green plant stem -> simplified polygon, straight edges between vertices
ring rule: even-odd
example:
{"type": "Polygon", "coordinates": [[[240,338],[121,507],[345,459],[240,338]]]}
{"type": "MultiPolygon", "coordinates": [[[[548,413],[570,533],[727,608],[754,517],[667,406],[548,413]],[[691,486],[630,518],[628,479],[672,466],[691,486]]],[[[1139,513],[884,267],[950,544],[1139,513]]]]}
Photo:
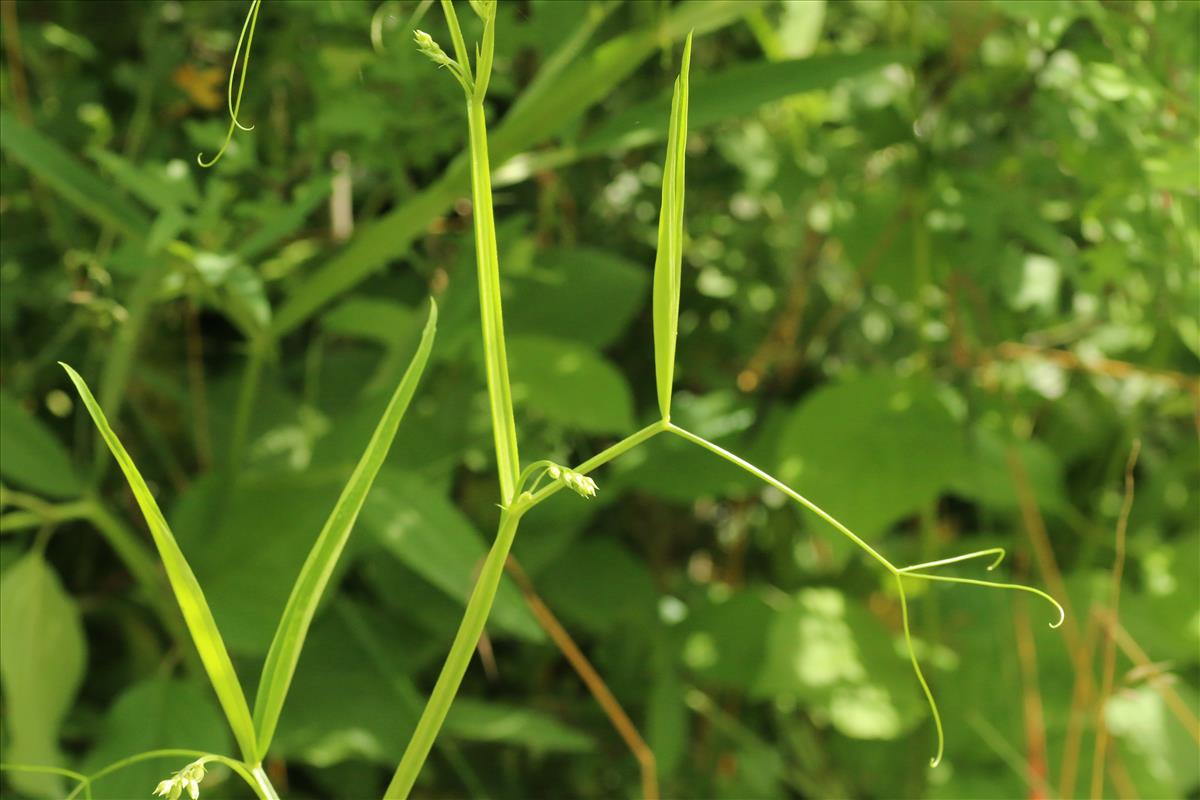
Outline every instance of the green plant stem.
{"type": "MultiPolygon", "coordinates": [[[[385,799],[407,797],[430,751],[458,690],[479,640],[490,612],[521,517],[529,510],[561,489],[563,484],[557,481],[534,494],[524,493],[502,512],[498,533],[481,569],[458,631],[434,688],[398,767],[384,795],[385,799]]],[[[666,424],[658,421],[630,435],[579,465],[574,471],[585,474],[609,462],[666,429],[666,424]]]]}
{"type": "Polygon", "coordinates": [[[988,572],[993,570],[1003,561],[1007,551],[1001,547],[994,547],[982,550],[943,559],[902,567],[897,570],[901,573],[905,573],[917,571],[983,557],[995,556],[994,560],[987,567],[988,572]]]}
{"type": "Polygon", "coordinates": [[[252,341],[249,356],[244,368],[236,404],[233,426],[227,458],[229,480],[232,484],[233,477],[242,465],[263,365],[269,346],[268,334],[264,334],[252,341]]]}
{"type": "MultiPolygon", "coordinates": [[[[641,444],[658,434],[668,429],[668,424],[660,420],[630,435],[577,466],[572,471],[585,475],[591,472],[641,444]]],[[[535,506],[565,487],[561,481],[556,481],[533,494],[529,499],[529,508],[535,506]]]]}
{"type": "MultiPolygon", "coordinates": [[[[189,758],[220,763],[228,767],[246,782],[254,791],[259,800],[278,800],[278,796],[264,773],[265,787],[259,784],[253,772],[242,762],[232,758],[196,750],[184,749],[159,749],[136,754],[112,763],[86,777],[90,783],[132,765],[147,760],[165,758],[189,758]]],[[[63,800],[75,800],[84,785],[80,784],[63,800]]]]}
{"type": "Polygon", "coordinates": [[[939,710],[936,702],[922,670],[913,645],[909,622],[909,614],[906,594],[903,583],[903,575],[897,571],[894,574],[901,606],[903,631],[911,664],[929,706],[936,730],[937,743],[935,756],[929,761],[932,767],[937,767],[942,758],[944,750],[944,733],[939,710]]]}
{"type": "Polygon", "coordinates": [[[824,520],[856,544],[894,575],[899,573],[898,569],[887,559],[834,517],[812,502],[773,476],[717,445],[672,423],[666,423],[666,429],[684,439],[700,446],[736,465],[780,491],[824,520]]]}
{"type": "Polygon", "coordinates": [[[988,581],[966,578],[929,574],[912,571],[897,572],[897,576],[932,581],[936,581],[1026,592],[1033,594],[1045,600],[1054,606],[1059,615],[1058,620],[1050,623],[1050,628],[1057,628],[1062,625],[1066,614],[1065,609],[1050,595],[1034,587],[1018,584],[988,581]]]}
{"type": "Polygon", "coordinates": [[[470,99],[467,104],[471,154],[471,178],[475,242],[478,265],[478,277],[488,391],[503,504],[507,506],[513,502],[520,470],[517,439],[507,364],[501,302],[498,253],[495,231],[485,115],[482,99],[470,99]]]}
{"type": "Polygon", "coordinates": [[[55,767],[4,762],[0,762],[0,772],[6,771],[56,775],[68,778],[78,783],[76,790],[83,789],[85,800],[91,800],[92,796],[90,779],[85,775],[69,769],[55,767]]]}
{"type": "Polygon", "coordinates": [[[250,771],[255,781],[254,788],[259,797],[265,800],[279,800],[279,797],[272,784],[261,763],[254,766],[250,771]]]}
{"type": "MultiPolygon", "coordinates": [[[[395,697],[407,713],[419,714],[422,706],[420,696],[408,675],[395,670],[392,662],[380,646],[376,636],[358,610],[351,610],[351,605],[346,603],[335,603],[332,610],[339,615],[380,675],[386,679],[395,697]]],[[[464,786],[467,797],[485,798],[490,795],[484,783],[476,773],[455,743],[444,739],[437,739],[434,744],[452,770],[458,775],[464,786]]]]}
{"type": "Polygon", "coordinates": [[[458,690],[484,628],[522,515],[526,509],[522,504],[502,512],[497,536],[483,565],[452,646],[434,688],[394,775],[385,792],[385,800],[407,798],[430,751],[458,690]]]}
{"type": "Polygon", "coordinates": [[[87,500],[72,501],[59,504],[50,503],[39,497],[13,491],[0,487],[0,505],[13,505],[20,509],[0,516],[0,534],[13,533],[23,530],[88,518],[92,511],[92,503],[87,500]]]}
{"type": "Polygon", "coordinates": [[[456,14],[453,7],[452,0],[441,0],[441,4],[451,35],[455,55],[455,59],[463,70],[469,81],[475,80],[470,65],[469,52],[466,46],[456,14]]]}

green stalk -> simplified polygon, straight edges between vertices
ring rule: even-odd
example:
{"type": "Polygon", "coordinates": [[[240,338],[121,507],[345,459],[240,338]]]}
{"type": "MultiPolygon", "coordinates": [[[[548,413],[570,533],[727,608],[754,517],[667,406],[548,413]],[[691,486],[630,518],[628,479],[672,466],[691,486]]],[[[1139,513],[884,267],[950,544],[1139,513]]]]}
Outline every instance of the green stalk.
{"type": "MultiPolygon", "coordinates": [[[[564,483],[557,481],[534,494],[522,493],[512,506],[506,507],[502,514],[497,536],[483,566],[468,602],[464,616],[436,684],[398,767],[384,795],[385,800],[407,797],[430,751],[463,679],[490,612],[521,517],[529,510],[561,489],[564,483]]],[[[665,423],[659,421],[623,439],[576,467],[573,471],[587,474],[667,429],[665,423]]]]}
{"type": "Polygon", "coordinates": [[[502,513],[497,536],[480,572],[476,585],[469,599],[463,619],[437,681],[398,767],[384,795],[386,800],[407,798],[430,751],[460,686],[489,615],[520,520],[527,506],[520,504],[502,513]]]}
{"type": "Polygon", "coordinates": [[[227,475],[230,483],[242,465],[263,365],[269,346],[269,336],[264,334],[250,342],[249,356],[244,368],[236,404],[232,431],[227,456],[227,475]]]}
{"type": "Polygon", "coordinates": [[[498,252],[495,231],[485,114],[481,97],[472,97],[467,103],[471,158],[473,216],[478,268],[478,276],[488,392],[503,506],[513,503],[517,478],[520,472],[517,439],[506,355],[501,300],[498,252]]]}
{"type": "MultiPolygon", "coordinates": [[[[254,791],[259,800],[279,800],[278,796],[264,772],[260,778],[256,773],[261,771],[261,767],[256,767],[252,770],[239,760],[198,750],[172,748],[147,751],[121,759],[108,765],[86,777],[89,782],[93,783],[103,777],[140,762],[153,759],[176,758],[197,758],[207,762],[217,762],[229,768],[246,782],[254,791]]],[[[66,796],[65,800],[75,800],[81,791],[85,791],[85,784],[81,784],[66,796]]]]}
{"type": "Polygon", "coordinates": [[[778,479],[732,453],[709,441],[671,423],[665,424],[669,431],[717,455],[741,468],[780,491],[824,520],[856,544],[894,575],[898,574],[897,568],[887,559],[834,517],[778,479]]]}

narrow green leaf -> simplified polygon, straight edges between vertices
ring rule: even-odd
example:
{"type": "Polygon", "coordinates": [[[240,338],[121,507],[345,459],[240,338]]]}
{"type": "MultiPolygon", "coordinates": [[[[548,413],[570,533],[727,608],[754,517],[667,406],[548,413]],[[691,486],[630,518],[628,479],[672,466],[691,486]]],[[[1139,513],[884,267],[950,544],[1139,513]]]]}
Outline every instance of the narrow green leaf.
{"type": "Polygon", "coordinates": [[[685,43],[681,72],[676,82],[672,103],[667,153],[665,161],[653,289],[653,321],[657,390],[660,411],[663,419],[669,420],[677,334],[682,262],[684,187],[684,168],[686,144],[688,97],[688,76],[690,64],[692,38],[689,33],[685,43]]]}
{"type": "Polygon", "coordinates": [[[0,441],[4,442],[0,450],[0,477],[37,492],[56,497],[75,497],[81,492],[81,485],[67,452],[53,434],[6,392],[0,391],[0,441]]]}
{"type": "Polygon", "coordinates": [[[121,468],[142,511],[193,640],[244,758],[249,763],[255,763],[256,752],[254,727],[246,700],[230,658],[202,590],[180,548],[148,486],[112,428],[82,377],[69,366],[60,362],[76,387],[99,432],[121,468]]]}
{"type": "Polygon", "coordinates": [[[109,225],[127,235],[145,239],[150,229],[150,222],[142,210],[112,191],[110,186],[96,174],[88,170],[66,151],[45,135],[22,124],[9,112],[0,110],[0,145],[5,153],[21,164],[81,212],[102,224],[109,225]]]}
{"type": "Polygon", "coordinates": [[[386,457],[399,425],[411,401],[428,359],[436,331],[437,305],[431,301],[430,313],[415,355],[395,391],[358,464],[348,481],[308,556],[294,585],[270,648],[257,691],[254,713],[259,760],[265,755],[273,736],[314,614],[377,474],[386,457]]]}
{"type": "MultiPolygon", "coordinates": [[[[57,576],[36,550],[8,569],[0,580],[0,679],[4,685],[6,741],[5,761],[47,766],[61,766],[63,760],[58,741],[60,723],[71,707],[86,666],[86,642],[76,603],[64,590],[57,576]]],[[[32,796],[62,797],[62,781],[58,775],[15,771],[4,777],[14,790],[32,796]]]]}

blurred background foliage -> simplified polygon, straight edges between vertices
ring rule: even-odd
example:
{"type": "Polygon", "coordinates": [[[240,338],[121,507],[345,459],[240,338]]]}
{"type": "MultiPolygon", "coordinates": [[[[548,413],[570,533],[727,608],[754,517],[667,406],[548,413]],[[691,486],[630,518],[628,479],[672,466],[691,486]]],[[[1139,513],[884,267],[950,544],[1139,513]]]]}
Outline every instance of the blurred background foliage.
{"type": "MultiPolygon", "coordinates": [[[[502,3],[490,111],[507,328],[523,453],[576,462],[655,416],[649,290],[669,92],[682,35],[696,28],[676,418],[791,482],[902,564],[998,545],[1012,554],[1000,571],[1049,589],[1069,606],[1065,627],[1050,632],[1040,603],[965,586],[914,584],[914,633],[947,722],[947,761],[931,771],[932,725],[903,653],[892,582],[827,526],[711,456],[660,439],[599,474],[596,501],[560,495],[526,519],[514,549],[537,595],[579,643],[654,752],[664,796],[696,798],[1199,797],[1200,571],[1198,104],[1200,4],[1189,2],[512,2],[502,3]],[[1141,440],[1125,549],[1117,548],[1127,457],[1141,440]]],[[[196,165],[225,134],[225,83],[245,2],[3,2],[0,368],[3,759],[91,770],[141,750],[171,746],[231,751],[230,736],[188,645],[132,499],[54,361],[68,361],[87,377],[165,507],[249,687],[253,683],[294,576],[413,349],[430,293],[443,308],[433,361],[368,503],[303,656],[268,769],[289,798],[375,797],[398,758],[450,641],[498,512],[482,370],[460,89],[411,46],[416,23],[448,42],[439,11],[428,2],[268,1],[262,7],[240,118],[253,125],[210,171],[196,165]]],[[[639,766],[512,582],[500,593],[487,638],[416,792],[423,797],[622,797],[639,792],[639,766]]],[[[142,797],[182,759],[141,764],[98,782],[97,797],[142,797]]],[[[60,797],[66,784],[55,776],[5,773],[5,797],[60,797]]],[[[242,797],[246,790],[217,769],[204,796],[242,797]]]]}

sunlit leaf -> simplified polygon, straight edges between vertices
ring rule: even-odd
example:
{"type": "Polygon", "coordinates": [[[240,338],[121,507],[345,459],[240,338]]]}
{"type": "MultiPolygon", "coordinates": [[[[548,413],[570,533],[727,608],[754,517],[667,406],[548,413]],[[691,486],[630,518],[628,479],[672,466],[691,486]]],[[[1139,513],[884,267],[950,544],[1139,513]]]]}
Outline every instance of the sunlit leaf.
{"type": "MultiPolygon", "coordinates": [[[[0,575],[0,679],[3,683],[7,737],[3,760],[31,765],[64,766],[64,759],[59,746],[60,725],[73,703],[86,667],[86,642],[78,608],[73,600],[64,590],[56,573],[35,550],[0,575]]],[[[14,771],[5,777],[17,791],[40,797],[61,797],[63,784],[61,776],[14,771]]]]}
{"type": "Polygon", "coordinates": [[[666,160],[663,173],[663,183],[653,284],[653,320],[657,394],[660,412],[664,419],[669,418],[674,376],[680,293],[682,273],[684,187],[688,106],[688,77],[691,53],[691,35],[685,42],[681,71],[676,83],[672,102],[666,160]]]}
{"type": "Polygon", "coordinates": [[[102,437],[120,466],[141,509],[198,652],[244,757],[253,764],[256,752],[254,728],[247,703],[232,663],[202,590],[172,533],[152,493],[128,453],[111,427],[82,377],[70,367],[63,364],[102,437]]]}

